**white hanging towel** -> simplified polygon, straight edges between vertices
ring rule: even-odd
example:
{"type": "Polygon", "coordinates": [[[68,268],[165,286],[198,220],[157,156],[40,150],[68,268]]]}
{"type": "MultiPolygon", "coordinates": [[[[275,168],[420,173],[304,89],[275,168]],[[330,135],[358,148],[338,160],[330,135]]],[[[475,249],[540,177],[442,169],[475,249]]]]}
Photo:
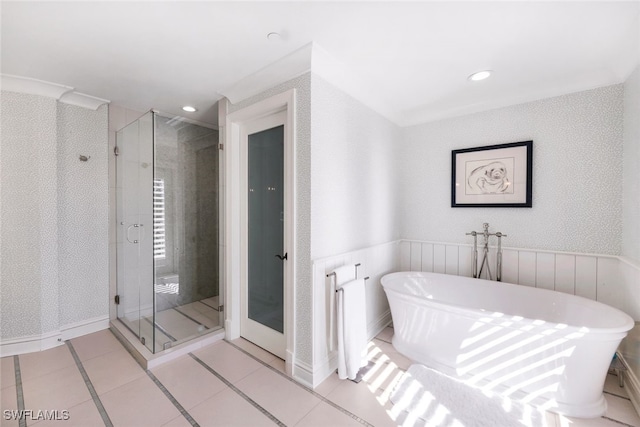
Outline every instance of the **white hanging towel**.
{"type": "Polygon", "coordinates": [[[367,337],[366,314],[365,283],[364,279],[356,279],[345,284],[338,288],[342,290],[336,294],[337,304],[338,360],[338,375],[340,379],[355,379],[360,368],[367,365],[367,337]]]}
{"type": "Polygon", "coordinates": [[[356,267],[353,263],[349,265],[346,265],[338,268],[333,271],[335,274],[335,281],[337,288],[346,283],[356,279],[356,267]]]}
{"type": "MultiPolygon", "coordinates": [[[[349,264],[335,269],[332,273],[335,275],[332,287],[330,288],[331,299],[335,293],[336,289],[338,289],[344,284],[356,279],[356,264],[349,264]]],[[[334,351],[335,333],[334,334],[335,327],[335,309],[336,300],[332,299],[329,304],[330,308],[329,319],[329,350],[334,351]]]]}

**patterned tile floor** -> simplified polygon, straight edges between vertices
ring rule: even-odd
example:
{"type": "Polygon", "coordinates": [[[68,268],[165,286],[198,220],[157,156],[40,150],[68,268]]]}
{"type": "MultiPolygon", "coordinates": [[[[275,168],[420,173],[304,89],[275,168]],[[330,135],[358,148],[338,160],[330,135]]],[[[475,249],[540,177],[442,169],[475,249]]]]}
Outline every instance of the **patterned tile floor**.
{"type": "Polygon", "coordinates": [[[148,344],[155,337],[155,351],[161,351],[168,344],[174,346],[220,327],[220,313],[217,309],[218,305],[218,297],[216,296],[175,307],[169,308],[156,313],[156,324],[155,336],[153,333],[153,319],[150,315],[141,319],[135,318],[128,319],[124,318],[119,319],[135,334],[144,337],[148,344]]]}
{"type": "MultiPolygon", "coordinates": [[[[61,346],[42,352],[2,358],[0,375],[1,411],[0,426],[143,426],[229,426],[234,425],[257,426],[267,425],[306,426],[398,426],[389,398],[394,387],[411,362],[396,351],[390,343],[393,329],[387,328],[369,343],[369,357],[375,364],[361,382],[339,381],[335,373],[313,391],[304,387],[284,375],[284,361],[242,339],[218,342],[149,371],[143,370],[134,360],[110,331],[106,330],[74,339],[61,346]],[[19,408],[34,411],[22,424],[6,415],[19,408]],[[58,411],[48,413],[67,420],[37,420],[38,410],[58,411]]],[[[631,426],[640,427],[640,421],[623,388],[618,387],[616,377],[609,375],[605,389],[609,408],[604,417],[588,420],[572,419],[548,413],[545,418],[549,427],[580,427],[595,426],[612,427],[631,426]]]]}

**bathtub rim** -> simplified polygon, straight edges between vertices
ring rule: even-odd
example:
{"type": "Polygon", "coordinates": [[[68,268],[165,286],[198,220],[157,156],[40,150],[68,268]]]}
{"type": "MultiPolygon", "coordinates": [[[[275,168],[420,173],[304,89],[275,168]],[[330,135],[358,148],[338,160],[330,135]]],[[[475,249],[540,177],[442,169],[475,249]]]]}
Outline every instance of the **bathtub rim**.
{"type": "Polygon", "coordinates": [[[602,306],[605,310],[611,310],[618,313],[620,318],[625,320],[623,325],[611,327],[598,327],[580,326],[541,319],[534,319],[520,315],[505,312],[501,314],[506,318],[520,317],[519,322],[537,325],[539,321],[551,325],[565,325],[561,330],[593,334],[623,334],[622,339],[634,327],[635,323],[634,319],[622,310],[604,303],[580,296],[542,288],[534,288],[506,282],[492,281],[464,276],[460,276],[429,272],[407,271],[402,271],[385,274],[380,281],[385,293],[391,291],[398,295],[427,304],[435,306],[439,309],[466,315],[473,313],[475,317],[486,317],[499,312],[476,308],[465,305],[441,301],[407,293],[393,287],[390,281],[401,277],[440,277],[449,280],[454,278],[472,281],[480,281],[486,285],[497,286],[513,286],[522,287],[551,295],[560,294],[564,298],[568,297],[577,301],[590,305],[602,306]]]}

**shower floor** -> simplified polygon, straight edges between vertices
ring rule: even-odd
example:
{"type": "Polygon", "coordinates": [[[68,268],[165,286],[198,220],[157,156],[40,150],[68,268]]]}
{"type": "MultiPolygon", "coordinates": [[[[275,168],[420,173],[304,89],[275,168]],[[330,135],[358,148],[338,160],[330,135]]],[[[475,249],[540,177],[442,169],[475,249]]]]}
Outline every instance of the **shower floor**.
{"type": "MultiPolygon", "coordinates": [[[[155,352],[161,351],[165,348],[176,345],[220,327],[220,314],[218,310],[218,295],[179,306],[165,309],[156,313],[155,344],[155,352]]],[[[147,341],[153,339],[153,316],[146,316],[139,319],[121,319],[129,329],[141,337],[147,341]]]]}

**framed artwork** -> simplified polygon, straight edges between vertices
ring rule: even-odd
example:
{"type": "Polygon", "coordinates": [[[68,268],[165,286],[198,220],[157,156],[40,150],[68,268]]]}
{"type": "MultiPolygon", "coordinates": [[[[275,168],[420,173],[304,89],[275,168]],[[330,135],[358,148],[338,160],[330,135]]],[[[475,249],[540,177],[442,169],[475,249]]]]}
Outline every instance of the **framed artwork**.
{"type": "Polygon", "coordinates": [[[532,207],[532,141],[520,142],[456,150],[452,150],[452,178],[451,207],[532,207]]]}

